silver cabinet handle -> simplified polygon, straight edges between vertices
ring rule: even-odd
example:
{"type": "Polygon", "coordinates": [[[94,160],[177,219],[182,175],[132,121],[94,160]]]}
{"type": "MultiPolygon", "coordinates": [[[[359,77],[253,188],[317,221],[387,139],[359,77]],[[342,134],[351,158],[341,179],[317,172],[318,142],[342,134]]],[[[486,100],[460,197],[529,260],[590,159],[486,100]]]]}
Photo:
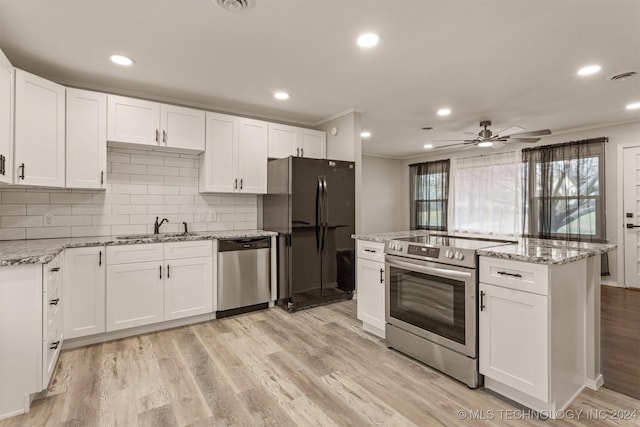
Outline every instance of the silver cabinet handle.
{"type": "Polygon", "coordinates": [[[485,307],[484,301],[484,297],[485,293],[486,292],[482,291],[480,293],[480,311],[483,311],[486,306],[485,307]]]}
{"type": "Polygon", "coordinates": [[[0,155],[0,175],[5,175],[6,173],[6,158],[4,155],[0,155]]]}
{"type": "Polygon", "coordinates": [[[384,283],[384,269],[381,268],[379,271],[380,271],[380,282],[381,284],[384,283]]]}
{"type": "Polygon", "coordinates": [[[24,180],[25,178],[25,164],[23,163],[21,163],[19,167],[19,168],[21,171],[21,173],[17,176],[21,179],[24,180]]]}
{"type": "Polygon", "coordinates": [[[155,131],[155,141],[158,142],[159,142],[159,131],[157,128],[155,131]]]}
{"type": "Polygon", "coordinates": [[[238,178],[237,180],[237,177],[234,181],[234,189],[237,189],[238,178]]]}
{"type": "Polygon", "coordinates": [[[170,266],[171,265],[167,264],[167,278],[170,278],[170,266]]]}
{"type": "Polygon", "coordinates": [[[241,177],[240,182],[240,190],[244,189],[243,188],[243,180],[241,177]]]}
{"type": "Polygon", "coordinates": [[[163,130],[163,143],[165,143],[166,145],[167,139],[167,134],[166,130],[163,130]]]}
{"type": "Polygon", "coordinates": [[[103,185],[104,183],[104,171],[101,171],[100,184],[103,185]]]}

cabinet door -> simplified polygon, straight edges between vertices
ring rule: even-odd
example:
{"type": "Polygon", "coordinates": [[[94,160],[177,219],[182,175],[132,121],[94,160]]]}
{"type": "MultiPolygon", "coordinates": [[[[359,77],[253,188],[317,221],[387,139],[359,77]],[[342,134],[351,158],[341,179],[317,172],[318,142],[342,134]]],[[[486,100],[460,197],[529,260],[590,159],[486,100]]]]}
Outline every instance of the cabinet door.
{"type": "Polygon", "coordinates": [[[165,320],[177,319],[196,315],[209,313],[213,311],[212,302],[213,288],[212,257],[201,257],[170,260],[165,261],[167,273],[164,283],[165,308],[164,312],[165,320]]]}
{"type": "Polygon", "coordinates": [[[299,155],[299,150],[296,154],[296,148],[298,148],[298,139],[299,135],[298,128],[291,126],[272,123],[268,123],[268,158],[283,158],[294,155],[299,155]]]}
{"type": "Polygon", "coordinates": [[[106,184],[106,144],[107,98],[106,94],[68,88],[66,94],[66,187],[71,188],[104,189],[106,184]]]}
{"type": "Polygon", "coordinates": [[[384,263],[358,258],[357,263],[357,318],[365,323],[370,325],[382,331],[385,331],[385,292],[384,263]]]}
{"type": "Polygon", "coordinates": [[[107,131],[107,138],[109,141],[139,144],[157,146],[160,140],[160,104],[148,101],[124,97],[109,95],[108,100],[107,131]]]}
{"type": "Polygon", "coordinates": [[[14,68],[0,50],[0,182],[11,184],[13,180],[14,161],[13,157],[14,127],[14,68]]]}
{"type": "Polygon", "coordinates": [[[205,112],[200,110],[170,105],[163,104],[160,106],[161,118],[161,125],[162,133],[161,137],[162,145],[173,148],[187,149],[202,152],[205,148],[205,112]]]}
{"type": "Polygon", "coordinates": [[[21,70],[16,70],[15,153],[15,172],[17,176],[15,183],[19,184],[52,187],[64,187],[65,181],[65,87],[21,70]]]}
{"type": "Polygon", "coordinates": [[[111,265],[107,266],[106,303],[106,331],[113,331],[155,323],[163,321],[164,304],[163,297],[164,292],[163,283],[163,267],[161,262],[144,262],[127,264],[111,265]]]}
{"type": "Polygon", "coordinates": [[[64,287],[65,302],[64,315],[64,335],[67,339],[91,335],[105,332],[105,247],[88,247],[86,248],[73,248],[65,250],[64,287]]]}
{"type": "Polygon", "coordinates": [[[302,128],[300,131],[300,140],[301,156],[305,157],[322,159],[326,158],[326,134],[325,132],[302,128]]]}
{"type": "Polygon", "coordinates": [[[244,193],[264,194],[267,190],[267,153],[268,149],[267,144],[268,131],[266,122],[241,118],[239,122],[238,155],[238,164],[239,190],[244,193]]]}
{"type": "Polygon", "coordinates": [[[538,399],[547,402],[549,397],[548,310],[547,305],[547,297],[539,295],[481,283],[480,288],[479,329],[479,357],[480,373],[486,376],[538,399]]]}
{"type": "Polygon", "coordinates": [[[200,169],[199,192],[233,192],[238,188],[237,165],[237,149],[238,117],[214,113],[206,113],[206,152],[200,155],[200,169]]]}

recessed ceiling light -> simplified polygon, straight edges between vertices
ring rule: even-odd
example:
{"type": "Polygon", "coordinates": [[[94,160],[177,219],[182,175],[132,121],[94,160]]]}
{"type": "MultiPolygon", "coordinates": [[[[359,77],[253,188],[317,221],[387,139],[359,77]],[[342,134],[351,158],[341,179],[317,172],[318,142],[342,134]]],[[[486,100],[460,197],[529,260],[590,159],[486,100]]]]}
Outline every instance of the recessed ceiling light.
{"type": "Polygon", "coordinates": [[[369,48],[373,47],[377,45],[379,41],[379,36],[373,33],[367,33],[360,35],[357,39],[357,44],[361,47],[365,48],[369,48]]]}
{"type": "Polygon", "coordinates": [[[438,110],[437,113],[438,116],[447,116],[451,114],[451,109],[447,108],[442,108],[438,110]]]}
{"type": "Polygon", "coordinates": [[[289,99],[290,95],[286,92],[279,91],[279,92],[274,93],[274,97],[279,100],[285,100],[289,99]]]}
{"type": "Polygon", "coordinates": [[[360,135],[362,139],[363,138],[369,138],[371,136],[371,132],[367,131],[362,131],[360,135]]]}
{"type": "Polygon", "coordinates": [[[424,147],[426,149],[432,149],[433,147],[433,145],[431,144],[425,144],[424,147]]]}
{"type": "Polygon", "coordinates": [[[485,147],[489,147],[493,146],[493,142],[489,141],[486,141],[478,143],[478,147],[485,148],[485,147]]]}
{"type": "Polygon", "coordinates": [[[113,63],[124,66],[129,66],[133,64],[133,60],[128,57],[120,55],[112,55],[111,54],[110,59],[113,63]]]}
{"type": "Polygon", "coordinates": [[[591,65],[580,68],[577,73],[577,74],[581,76],[585,76],[594,74],[600,71],[601,70],[601,66],[597,65],[591,65]]]}
{"type": "Polygon", "coordinates": [[[626,109],[631,110],[640,109],[640,102],[634,102],[636,103],[631,103],[629,104],[625,107],[626,109]]]}

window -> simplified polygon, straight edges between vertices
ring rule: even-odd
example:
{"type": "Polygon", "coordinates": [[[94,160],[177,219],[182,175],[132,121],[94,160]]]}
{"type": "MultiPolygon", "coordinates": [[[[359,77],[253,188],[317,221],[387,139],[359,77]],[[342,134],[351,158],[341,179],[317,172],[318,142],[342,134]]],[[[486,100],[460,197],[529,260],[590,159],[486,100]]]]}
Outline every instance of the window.
{"type": "Polygon", "coordinates": [[[541,147],[533,149],[523,150],[523,157],[528,175],[528,195],[526,199],[529,231],[529,235],[535,237],[568,240],[593,241],[605,241],[605,200],[601,190],[604,186],[604,145],[606,138],[595,139],[541,147]]]}
{"type": "Polygon", "coordinates": [[[448,160],[436,161],[410,165],[411,218],[411,229],[447,230],[447,212],[449,177],[450,161],[448,160]]]}
{"type": "Polygon", "coordinates": [[[523,184],[523,170],[520,152],[508,152],[459,159],[455,160],[453,166],[453,194],[454,204],[453,225],[455,231],[483,234],[508,235],[515,235],[521,233],[523,228],[522,190],[523,184]]]}

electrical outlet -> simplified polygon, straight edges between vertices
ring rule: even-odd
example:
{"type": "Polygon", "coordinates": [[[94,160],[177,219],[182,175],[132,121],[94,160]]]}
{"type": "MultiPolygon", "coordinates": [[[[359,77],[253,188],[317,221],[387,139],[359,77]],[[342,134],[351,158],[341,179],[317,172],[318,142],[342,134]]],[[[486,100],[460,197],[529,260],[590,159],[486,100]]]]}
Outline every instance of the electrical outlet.
{"type": "Polygon", "coordinates": [[[209,221],[211,222],[215,222],[217,219],[217,213],[215,211],[211,210],[209,212],[209,221]]]}
{"type": "Polygon", "coordinates": [[[54,215],[50,213],[44,215],[44,220],[45,226],[49,226],[52,225],[53,221],[53,217],[54,215]]]}
{"type": "Polygon", "coordinates": [[[199,222],[205,222],[206,220],[206,211],[204,210],[202,210],[197,213],[197,217],[199,222]]]}

